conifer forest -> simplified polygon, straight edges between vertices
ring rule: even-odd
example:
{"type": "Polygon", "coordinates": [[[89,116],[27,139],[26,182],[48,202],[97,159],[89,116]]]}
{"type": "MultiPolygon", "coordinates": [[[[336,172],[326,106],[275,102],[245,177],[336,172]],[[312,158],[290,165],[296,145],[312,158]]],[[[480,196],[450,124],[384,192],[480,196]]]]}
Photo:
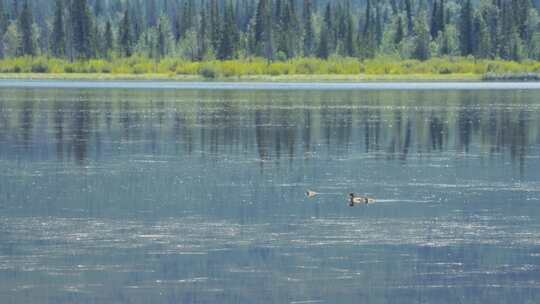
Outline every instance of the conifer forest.
{"type": "Polygon", "coordinates": [[[302,58],[329,60],[339,58],[360,61],[383,57],[399,60],[413,60],[424,61],[433,58],[456,58],[511,61],[540,60],[540,1],[524,0],[324,0],[0,0],[0,58],[5,60],[22,57],[29,58],[61,59],[66,62],[85,61],[95,59],[107,61],[134,57],[156,62],[171,58],[188,62],[197,62],[259,59],[268,62],[285,62],[302,58]]]}

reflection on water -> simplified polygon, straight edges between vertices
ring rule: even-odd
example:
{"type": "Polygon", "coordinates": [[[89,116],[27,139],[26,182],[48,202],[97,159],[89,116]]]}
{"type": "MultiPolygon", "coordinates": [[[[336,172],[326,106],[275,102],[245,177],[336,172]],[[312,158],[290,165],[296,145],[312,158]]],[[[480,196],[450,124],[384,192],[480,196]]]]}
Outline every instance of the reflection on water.
{"type": "Polygon", "coordinates": [[[52,91],[4,91],[0,103],[2,155],[44,160],[63,160],[65,154],[82,166],[90,159],[94,161],[103,157],[104,149],[115,149],[129,145],[129,154],[146,153],[153,155],[165,153],[175,156],[190,155],[196,152],[203,156],[220,158],[227,154],[250,153],[256,151],[261,161],[285,158],[292,160],[306,160],[315,152],[326,153],[330,156],[347,155],[363,152],[405,161],[410,153],[422,157],[434,152],[481,153],[481,157],[507,156],[524,168],[529,147],[537,143],[540,120],[537,116],[540,106],[534,102],[537,92],[522,93],[450,92],[431,93],[421,92],[393,93],[369,92],[327,92],[319,93],[297,92],[210,92],[206,91],[183,93],[130,93],[122,92],[68,91],[64,93],[52,91]],[[172,143],[175,151],[166,151],[172,143]]]}
{"type": "Polygon", "coordinates": [[[538,91],[245,91],[179,91],[0,89],[0,303],[70,303],[75,302],[114,303],[249,303],[458,303],[462,302],[535,303],[540,289],[540,104],[538,91]],[[382,203],[366,208],[348,208],[344,195],[351,190],[379,197],[382,203]],[[307,188],[327,193],[313,202],[302,196],[307,188]]]}

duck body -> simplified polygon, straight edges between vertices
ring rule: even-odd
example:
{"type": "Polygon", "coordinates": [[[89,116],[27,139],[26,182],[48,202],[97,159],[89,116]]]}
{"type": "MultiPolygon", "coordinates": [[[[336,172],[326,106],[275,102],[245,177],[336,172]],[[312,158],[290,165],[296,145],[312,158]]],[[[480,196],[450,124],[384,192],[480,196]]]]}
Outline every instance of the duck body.
{"type": "Polygon", "coordinates": [[[365,205],[371,204],[375,203],[375,200],[371,198],[368,197],[358,196],[356,194],[352,193],[349,194],[350,200],[350,206],[353,207],[356,205],[364,204],[365,205]]]}

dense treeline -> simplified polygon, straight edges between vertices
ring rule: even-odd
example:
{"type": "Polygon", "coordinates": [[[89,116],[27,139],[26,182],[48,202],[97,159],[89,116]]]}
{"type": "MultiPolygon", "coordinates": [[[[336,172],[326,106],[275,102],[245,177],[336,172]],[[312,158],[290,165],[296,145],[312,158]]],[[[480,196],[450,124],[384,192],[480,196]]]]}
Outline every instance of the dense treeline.
{"type": "Polygon", "coordinates": [[[455,56],[473,56],[477,58],[513,60],[540,59],[540,19],[536,1],[526,0],[351,0],[335,1],[311,0],[56,0],[0,0],[0,57],[6,58],[41,55],[72,60],[98,58],[105,59],[138,56],[159,60],[168,57],[181,58],[188,61],[225,60],[259,57],[279,61],[301,57],[351,57],[365,59],[386,55],[404,59],[426,60],[432,57],[455,56]]]}

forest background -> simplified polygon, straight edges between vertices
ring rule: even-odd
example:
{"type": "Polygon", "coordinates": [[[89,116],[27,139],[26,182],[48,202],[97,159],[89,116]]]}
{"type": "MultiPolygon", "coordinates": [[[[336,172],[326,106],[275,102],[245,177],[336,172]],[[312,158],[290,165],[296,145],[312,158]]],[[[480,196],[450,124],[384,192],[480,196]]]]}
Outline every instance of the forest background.
{"type": "Polygon", "coordinates": [[[32,77],[27,74],[70,74],[80,78],[80,73],[108,75],[151,75],[164,78],[196,76],[208,78],[227,77],[243,77],[319,75],[332,79],[329,75],[347,75],[354,79],[370,79],[369,75],[385,75],[390,79],[463,79],[519,77],[537,79],[540,71],[540,0],[337,0],[68,0],[0,0],[0,73],[18,74],[22,78],[32,77]]]}

